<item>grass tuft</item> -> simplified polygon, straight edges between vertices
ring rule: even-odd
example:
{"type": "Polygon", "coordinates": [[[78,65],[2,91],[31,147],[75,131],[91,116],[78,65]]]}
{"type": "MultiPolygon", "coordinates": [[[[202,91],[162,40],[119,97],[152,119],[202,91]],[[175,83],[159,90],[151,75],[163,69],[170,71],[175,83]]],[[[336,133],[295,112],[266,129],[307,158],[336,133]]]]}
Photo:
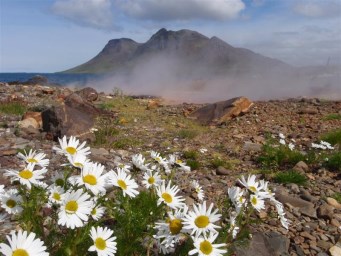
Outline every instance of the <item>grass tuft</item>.
{"type": "Polygon", "coordinates": [[[296,171],[292,170],[289,171],[281,172],[276,173],[275,177],[274,178],[277,183],[287,184],[292,183],[298,184],[299,185],[303,185],[307,182],[307,178],[303,175],[296,171]]]}
{"type": "Polygon", "coordinates": [[[5,114],[12,115],[16,115],[20,116],[24,114],[27,110],[27,107],[25,103],[17,101],[10,101],[6,102],[0,102],[0,113],[5,114]]]}
{"type": "Polygon", "coordinates": [[[332,120],[341,120],[341,114],[336,113],[332,113],[328,115],[323,118],[323,120],[327,120],[325,121],[332,120]]]}
{"type": "Polygon", "coordinates": [[[321,140],[327,141],[328,142],[333,145],[334,145],[338,144],[341,148],[341,128],[334,130],[327,133],[321,136],[321,140]]]}

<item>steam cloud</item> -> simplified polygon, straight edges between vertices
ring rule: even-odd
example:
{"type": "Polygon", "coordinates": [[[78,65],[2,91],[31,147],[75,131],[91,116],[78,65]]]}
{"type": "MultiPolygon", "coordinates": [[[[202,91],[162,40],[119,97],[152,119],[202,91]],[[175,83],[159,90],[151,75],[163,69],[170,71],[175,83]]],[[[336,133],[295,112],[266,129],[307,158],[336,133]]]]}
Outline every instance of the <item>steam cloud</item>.
{"type": "Polygon", "coordinates": [[[282,70],[274,69],[264,74],[258,72],[259,67],[255,67],[255,70],[250,70],[246,73],[238,70],[224,74],[212,74],[208,67],[195,64],[191,65],[176,58],[171,58],[163,56],[157,56],[143,62],[143,65],[136,65],[129,74],[125,73],[118,73],[89,83],[88,85],[106,93],[113,92],[113,88],[118,88],[128,95],[149,95],[162,97],[170,102],[179,103],[185,102],[192,103],[210,103],[239,96],[245,96],[253,100],[260,100],[279,99],[303,97],[314,97],[338,100],[341,100],[341,86],[340,67],[330,66],[323,67],[317,70],[316,68],[304,68],[289,70],[282,70]]]}

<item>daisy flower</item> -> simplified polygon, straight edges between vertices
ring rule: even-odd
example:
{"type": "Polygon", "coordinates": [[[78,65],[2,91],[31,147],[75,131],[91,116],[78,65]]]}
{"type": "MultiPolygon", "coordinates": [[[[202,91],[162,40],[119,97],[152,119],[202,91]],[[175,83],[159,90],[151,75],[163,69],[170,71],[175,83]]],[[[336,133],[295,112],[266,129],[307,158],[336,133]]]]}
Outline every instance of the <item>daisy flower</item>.
{"type": "Polygon", "coordinates": [[[271,200],[269,201],[271,201],[275,204],[277,212],[278,212],[278,218],[279,218],[281,223],[284,228],[288,229],[288,227],[290,223],[290,222],[285,216],[284,208],[282,203],[277,200],[273,197],[269,199],[271,200]]]}
{"type": "Polygon", "coordinates": [[[176,196],[176,195],[179,191],[179,187],[175,185],[171,187],[171,181],[168,182],[167,187],[165,185],[165,181],[163,181],[161,185],[157,187],[156,186],[156,191],[159,198],[157,202],[158,206],[159,205],[163,202],[164,203],[168,206],[173,209],[183,208],[184,203],[183,202],[185,199],[180,196],[176,196]]]}
{"type": "Polygon", "coordinates": [[[194,180],[191,183],[192,187],[193,187],[197,194],[198,199],[201,201],[204,199],[204,195],[202,187],[199,185],[198,181],[194,180]]]}
{"type": "Polygon", "coordinates": [[[36,234],[32,232],[30,234],[26,231],[19,230],[17,235],[15,231],[11,231],[11,237],[7,235],[7,239],[10,245],[3,243],[0,244],[0,252],[5,256],[47,256],[50,254],[46,251],[46,247],[43,242],[38,238],[36,238],[36,234]]]}
{"type": "Polygon", "coordinates": [[[105,207],[95,206],[92,210],[90,214],[91,214],[91,216],[94,220],[98,220],[103,216],[106,209],[105,207]]]}
{"type": "Polygon", "coordinates": [[[145,164],[145,158],[141,155],[143,154],[136,154],[132,156],[132,162],[134,166],[138,169],[143,170],[141,171],[146,171],[149,164],[145,164]]]}
{"type": "Polygon", "coordinates": [[[283,133],[279,133],[279,138],[281,139],[285,139],[285,135],[283,133]]]}
{"type": "Polygon", "coordinates": [[[93,208],[93,201],[89,200],[91,195],[84,193],[82,189],[78,189],[77,191],[69,191],[64,194],[64,197],[58,213],[58,224],[73,229],[76,227],[82,227],[87,220],[88,222],[88,218],[93,208]]]}
{"type": "Polygon", "coordinates": [[[31,188],[31,184],[37,184],[39,180],[44,178],[43,174],[47,172],[47,170],[45,167],[39,170],[34,170],[35,164],[36,163],[29,163],[24,169],[20,171],[12,170],[7,170],[5,174],[7,176],[13,177],[12,178],[12,180],[19,180],[19,181],[22,185],[26,185],[30,190],[31,188]]]}
{"type": "Polygon", "coordinates": [[[244,176],[240,177],[242,178],[238,180],[241,184],[249,190],[254,193],[258,193],[256,192],[260,191],[261,187],[259,184],[259,182],[256,182],[256,175],[249,175],[247,180],[245,180],[244,176]]]}
{"type": "Polygon", "coordinates": [[[132,168],[132,166],[128,164],[121,163],[117,163],[117,167],[124,170],[125,172],[130,173],[130,172],[132,168]]]}
{"type": "Polygon", "coordinates": [[[230,218],[230,227],[228,231],[228,232],[232,234],[232,238],[235,239],[239,231],[239,227],[237,226],[236,225],[236,217],[235,215],[231,215],[230,218]]]}
{"type": "Polygon", "coordinates": [[[17,190],[15,189],[11,189],[6,192],[0,195],[1,206],[7,213],[12,214],[16,214],[21,213],[23,209],[21,206],[21,204],[23,201],[22,197],[19,195],[17,190]]]}
{"type": "Polygon", "coordinates": [[[261,198],[259,195],[253,194],[250,197],[250,201],[252,206],[258,211],[259,211],[265,208],[264,202],[264,198],[261,198]]]}
{"type": "Polygon", "coordinates": [[[202,152],[200,153],[205,154],[208,150],[205,148],[201,148],[200,150],[199,148],[199,152],[202,152]]]}
{"type": "Polygon", "coordinates": [[[155,151],[151,151],[150,156],[151,154],[151,158],[152,158],[160,164],[163,165],[167,164],[167,162],[166,158],[161,157],[160,153],[159,153],[155,151]]]}
{"type": "Polygon", "coordinates": [[[216,229],[220,228],[220,227],[214,224],[212,224],[220,220],[221,214],[217,214],[218,210],[219,209],[217,209],[212,212],[213,206],[213,202],[207,210],[206,204],[206,200],[202,204],[194,205],[193,206],[193,210],[188,212],[184,218],[184,228],[189,229],[187,230],[192,230],[191,235],[196,234],[197,237],[201,234],[207,235],[206,234],[206,233],[211,232],[217,232],[216,229]]]}
{"type": "Polygon", "coordinates": [[[144,174],[142,184],[148,189],[153,186],[157,186],[162,182],[161,177],[157,171],[154,174],[152,170],[148,169],[144,174]]]}
{"type": "Polygon", "coordinates": [[[81,172],[81,175],[76,177],[75,182],[79,185],[83,185],[88,189],[95,195],[101,194],[105,194],[106,192],[105,186],[106,184],[106,175],[102,175],[105,167],[103,165],[96,163],[89,163],[85,165],[84,166],[81,172]]]}
{"type": "Polygon", "coordinates": [[[90,231],[90,236],[94,243],[88,250],[89,251],[96,251],[98,256],[114,256],[117,250],[116,245],[118,244],[115,242],[116,238],[117,237],[113,236],[113,231],[110,229],[106,227],[102,228],[103,227],[92,227],[90,231]]]}
{"type": "Polygon", "coordinates": [[[224,244],[215,244],[213,243],[217,237],[219,233],[210,233],[210,234],[208,238],[206,238],[202,236],[196,237],[192,240],[194,240],[194,245],[195,249],[189,251],[188,255],[192,255],[197,254],[200,256],[223,256],[226,252],[227,254],[227,249],[221,249],[221,247],[226,247],[227,245],[223,243],[224,244]]]}
{"type": "Polygon", "coordinates": [[[138,188],[138,184],[130,177],[132,176],[128,174],[123,170],[117,167],[117,172],[111,171],[108,176],[107,174],[108,179],[107,183],[121,188],[123,192],[123,196],[127,195],[133,198],[134,197],[139,193],[136,189],[138,188]]]}
{"type": "Polygon", "coordinates": [[[25,149],[23,154],[19,152],[17,156],[23,160],[27,163],[33,163],[38,165],[42,167],[45,167],[49,165],[49,159],[43,159],[47,156],[46,155],[45,153],[37,153],[31,149],[30,150],[28,154],[27,153],[25,149]]]}
{"type": "Polygon", "coordinates": [[[77,168],[81,168],[82,169],[86,164],[90,163],[90,161],[85,154],[79,153],[79,152],[72,155],[67,155],[68,160],[71,165],[77,168]]]}
{"type": "Polygon", "coordinates": [[[53,185],[49,189],[49,202],[57,204],[61,204],[65,192],[63,188],[62,187],[53,185]]]}
{"type": "Polygon", "coordinates": [[[289,143],[288,146],[291,151],[295,148],[295,145],[293,143],[289,143]]]}
{"type": "Polygon", "coordinates": [[[79,143],[80,143],[78,139],[75,138],[77,137],[71,136],[69,140],[70,141],[67,141],[67,137],[65,135],[62,139],[58,138],[60,146],[60,148],[56,146],[53,146],[53,149],[57,151],[57,153],[62,154],[67,156],[71,155],[75,155],[77,153],[85,155],[87,155],[91,153],[90,151],[90,147],[85,147],[86,142],[83,142],[80,146],[79,143]]]}
{"type": "Polygon", "coordinates": [[[6,187],[4,185],[0,185],[0,193],[1,195],[4,191],[4,187],[6,187]]]}
{"type": "Polygon", "coordinates": [[[333,150],[334,148],[335,147],[331,146],[332,145],[328,142],[322,140],[321,139],[320,144],[324,146],[328,149],[333,150]]]}

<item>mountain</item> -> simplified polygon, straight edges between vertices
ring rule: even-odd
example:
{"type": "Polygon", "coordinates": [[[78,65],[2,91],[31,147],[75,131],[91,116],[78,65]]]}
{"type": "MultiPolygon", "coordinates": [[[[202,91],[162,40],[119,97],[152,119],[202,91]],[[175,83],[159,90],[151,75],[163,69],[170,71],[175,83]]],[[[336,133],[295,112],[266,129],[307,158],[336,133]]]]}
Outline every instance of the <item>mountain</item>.
{"type": "Polygon", "coordinates": [[[85,63],[62,72],[65,73],[92,73],[129,74],[135,71],[141,67],[145,68],[150,65],[150,70],[159,68],[161,66],[174,71],[176,75],[185,79],[187,76],[196,77],[199,79],[203,76],[220,75],[228,75],[238,76],[241,74],[246,74],[261,75],[269,73],[269,70],[290,70],[291,66],[281,61],[263,56],[255,53],[247,49],[234,47],[216,37],[209,38],[195,31],[187,30],[172,31],[162,28],[156,33],[145,43],[138,43],[131,39],[123,38],[110,40],[101,52],[92,59],[85,63]]]}

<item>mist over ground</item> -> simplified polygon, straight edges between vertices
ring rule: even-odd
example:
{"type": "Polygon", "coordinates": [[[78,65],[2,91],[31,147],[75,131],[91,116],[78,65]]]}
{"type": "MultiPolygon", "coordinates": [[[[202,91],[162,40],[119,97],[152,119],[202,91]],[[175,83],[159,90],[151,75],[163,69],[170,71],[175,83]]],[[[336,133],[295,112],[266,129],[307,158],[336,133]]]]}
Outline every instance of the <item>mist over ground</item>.
{"type": "Polygon", "coordinates": [[[257,65],[247,70],[242,70],[237,67],[229,67],[229,72],[219,71],[213,71],[206,65],[201,65],[197,63],[189,63],[177,58],[159,56],[155,56],[131,68],[129,72],[125,71],[119,71],[114,74],[105,76],[104,78],[91,82],[87,85],[104,92],[111,93],[115,88],[119,88],[127,95],[145,95],[158,96],[164,98],[167,102],[176,103],[188,102],[195,103],[209,103],[228,99],[239,96],[245,96],[253,100],[260,100],[281,99],[303,97],[313,97],[334,100],[341,100],[341,66],[308,67],[302,68],[297,68],[293,67],[288,69],[267,68],[266,72],[259,70],[265,70],[257,65]]]}

